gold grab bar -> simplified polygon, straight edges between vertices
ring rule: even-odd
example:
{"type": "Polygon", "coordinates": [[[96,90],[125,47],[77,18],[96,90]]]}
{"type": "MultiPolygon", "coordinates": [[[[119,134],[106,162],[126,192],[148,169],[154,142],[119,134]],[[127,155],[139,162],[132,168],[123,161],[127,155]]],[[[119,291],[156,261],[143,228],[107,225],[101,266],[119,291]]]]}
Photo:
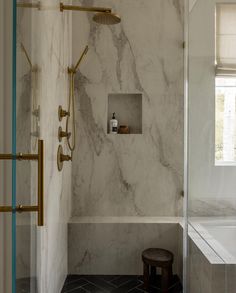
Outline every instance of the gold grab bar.
{"type": "Polygon", "coordinates": [[[15,207],[9,206],[0,206],[0,212],[38,212],[38,226],[43,226],[44,224],[44,141],[42,140],[38,140],[38,154],[24,154],[20,153],[15,155],[11,154],[0,154],[0,160],[37,160],[38,162],[38,205],[36,206],[27,206],[19,205],[14,208],[15,207]]]}

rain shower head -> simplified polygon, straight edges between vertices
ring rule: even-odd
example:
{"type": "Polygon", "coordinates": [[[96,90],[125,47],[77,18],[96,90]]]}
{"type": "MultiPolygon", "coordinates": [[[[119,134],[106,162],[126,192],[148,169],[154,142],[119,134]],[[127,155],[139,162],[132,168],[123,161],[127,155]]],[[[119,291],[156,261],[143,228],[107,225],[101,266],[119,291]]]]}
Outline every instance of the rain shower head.
{"type": "Polygon", "coordinates": [[[108,25],[112,25],[117,24],[121,22],[121,20],[120,16],[114,13],[110,12],[97,12],[93,17],[93,19],[96,23],[101,24],[108,25]]]}
{"type": "Polygon", "coordinates": [[[96,23],[107,25],[112,25],[117,24],[121,22],[121,20],[120,16],[112,12],[113,11],[109,8],[99,7],[88,7],[69,5],[64,5],[61,1],[60,6],[60,11],[62,12],[65,10],[80,11],[91,12],[95,12],[93,19],[96,23]]]}

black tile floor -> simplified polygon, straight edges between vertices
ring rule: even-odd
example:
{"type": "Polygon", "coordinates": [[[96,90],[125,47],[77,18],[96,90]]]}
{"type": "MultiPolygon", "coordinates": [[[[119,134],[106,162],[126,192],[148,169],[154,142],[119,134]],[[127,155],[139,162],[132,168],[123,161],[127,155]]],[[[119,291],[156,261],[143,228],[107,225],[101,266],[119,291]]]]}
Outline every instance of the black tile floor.
{"type": "MultiPolygon", "coordinates": [[[[87,275],[82,276],[78,275],[69,275],[66,280],[63,288],[61,293],[129,293],[144,293],[143,285],[142,276],[105,276],[95,275],[91,276],[87,275]]],[[[169,290],[170,293],[182,293],[182,287],[180,283],[179,278],[175,275],[173,278],[172,285],[169,290]]],[[[160,276],[157,276],[155,281],[150,282],[152,283],[151,287],[149,291],[151,293],[160,293],[161,291],[159,287],[160,281],[160,276]]]]}

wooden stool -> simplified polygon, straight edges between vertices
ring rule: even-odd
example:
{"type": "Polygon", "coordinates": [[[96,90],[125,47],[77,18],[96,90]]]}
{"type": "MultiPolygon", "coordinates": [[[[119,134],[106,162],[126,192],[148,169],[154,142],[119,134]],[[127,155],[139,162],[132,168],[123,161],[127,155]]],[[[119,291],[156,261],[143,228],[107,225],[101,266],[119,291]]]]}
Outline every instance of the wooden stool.
{"type": "Polygon", "coordinates": [[[161,291],[164,293],[168,292],[168,289],[171,284],[172,274],[172,266],[174,258],[174,255],[169,251],[164,249],[156,248],[150,248],[142,252],[143,267],[144,269],[143,273],[144,281],[144,287],[147,292],[149,288],[149,267],[151,267],[151,275],[156,275],[156,267],[162,268],[161,269],[161,276],[162,274],[161,283],[161,291]]]}

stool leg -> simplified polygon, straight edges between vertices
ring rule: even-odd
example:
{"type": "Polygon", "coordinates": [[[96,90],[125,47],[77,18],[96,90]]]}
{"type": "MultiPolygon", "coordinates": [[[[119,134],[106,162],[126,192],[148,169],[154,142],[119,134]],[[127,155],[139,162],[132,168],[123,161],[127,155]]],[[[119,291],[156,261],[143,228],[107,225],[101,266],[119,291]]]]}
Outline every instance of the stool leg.
{"type": "Polygon", "coordinates": [[[152,266],[151,267],[151,274],[154,278],[156,275],[156,267],[152,266]]]}
{"type": "Polygon", "coordinates": [[[143,264],[143,272],[144,284],[144,288],[147,292],[149,288],[149,265],[144,263],[143,264]]]}
{"type": "Polygon", "coordinates": [[[153,284],[155,282],[156,272],[156,267],[152,266],[151,267],[151,280],[150,280],[153,284]]]}
{"type": "Polygon", "coordinates": [[[161,287],[161,292],[164,293],[168,293],[169,283],[169,277],[170,273],[169,268],[162,268],[162,272],[161,287]]]}

